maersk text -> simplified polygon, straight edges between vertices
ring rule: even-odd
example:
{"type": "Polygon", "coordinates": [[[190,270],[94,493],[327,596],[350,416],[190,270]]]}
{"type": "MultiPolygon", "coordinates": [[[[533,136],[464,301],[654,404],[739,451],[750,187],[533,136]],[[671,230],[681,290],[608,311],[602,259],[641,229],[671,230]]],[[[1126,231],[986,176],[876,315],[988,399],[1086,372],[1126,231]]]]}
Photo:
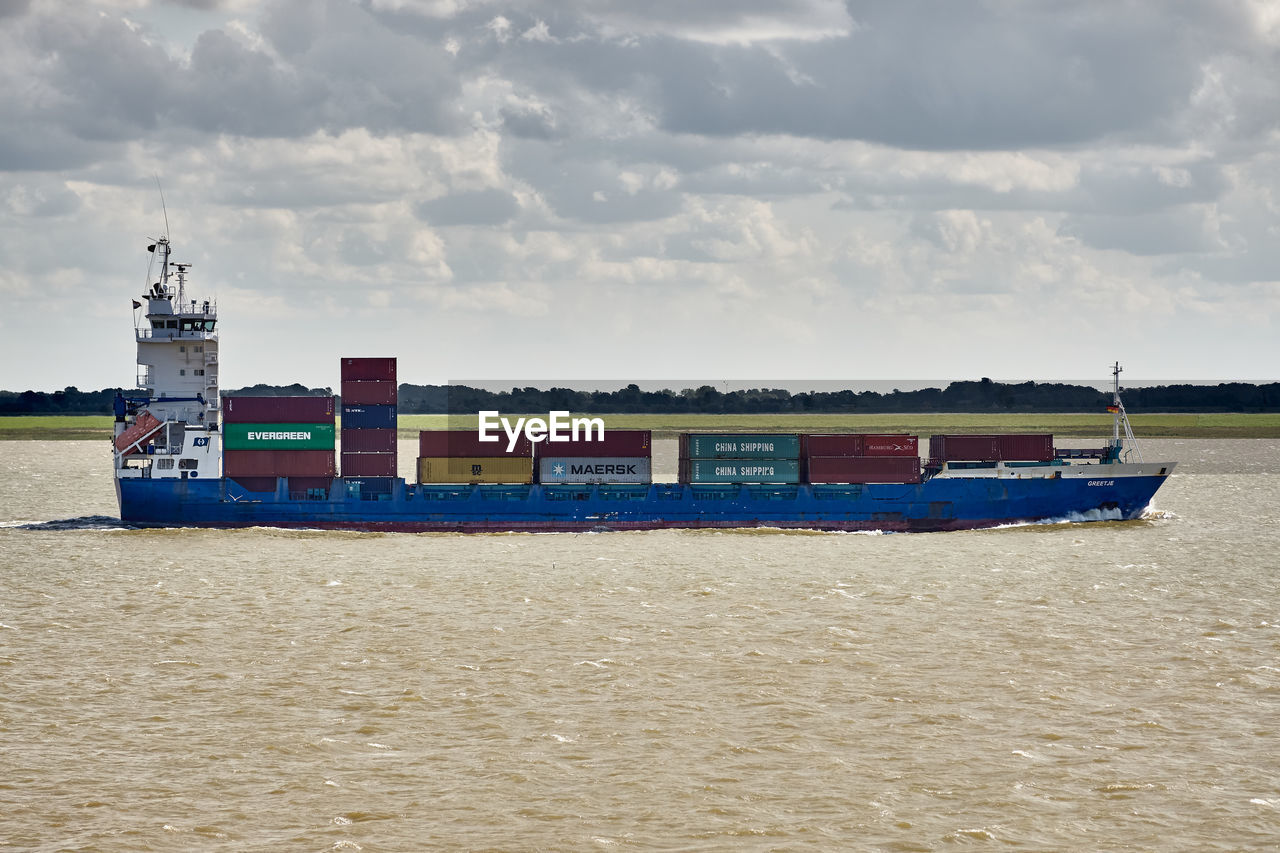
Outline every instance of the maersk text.
{"type": "Polygon", "coordinates": [[[633,464],[620,465],[616,464],[570,464],[570,474],[575,476],[582,475],[613,475],[620,476],[624,475],[637,476],[637,466],[633,464]]]}

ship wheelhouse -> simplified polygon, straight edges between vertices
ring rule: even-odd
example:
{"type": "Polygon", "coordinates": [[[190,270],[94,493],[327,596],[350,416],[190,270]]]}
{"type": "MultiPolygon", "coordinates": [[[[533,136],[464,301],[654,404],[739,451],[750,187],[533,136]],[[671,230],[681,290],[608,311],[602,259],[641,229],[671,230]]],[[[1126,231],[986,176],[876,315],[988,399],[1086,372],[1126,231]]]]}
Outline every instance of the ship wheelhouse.
{"type": "Polygon", "coordinates": [[[148,248],[155,253],[160,273],[139,300],[134,300],[137,371],[134,394],[117,400],[115,437],[116,477],[218,478],[219,474],[220,444],[218,430],[218,344],[216,303],[186,298],[187,264],[170,264],[168,239],[162,238],[148,248]]]}

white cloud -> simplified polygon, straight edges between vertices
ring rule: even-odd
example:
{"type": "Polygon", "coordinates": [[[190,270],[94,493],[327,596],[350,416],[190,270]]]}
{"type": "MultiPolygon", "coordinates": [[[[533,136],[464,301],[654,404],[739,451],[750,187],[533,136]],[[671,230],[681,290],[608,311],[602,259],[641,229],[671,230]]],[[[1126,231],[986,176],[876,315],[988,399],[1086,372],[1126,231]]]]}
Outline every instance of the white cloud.
{"type": "Polygon", "coordinates": [[[145,241],[163,228],[153,174],[164,184],[177,254],[194,262],[193,282],[220,295],[229,358],[243,359],[243,382],[287,340],[290,369],[314,374],[263,378],[331,385],[335,340],[367,352],[385,346],[436,377],[497,372],[565,374],[585,346],[597,371],[677,376],[689,368],[724,374],[929,376],[941,369],[1010,376],[1009,351],[1036,379],[1076,374],[1113,343],[1118,318],[1132,318],[1132,345],[1164,369],[1214,378],[1248,374],[1256,362],[1276,363],[1280,203],[1277,19],[1268,4],[1227,2],[1153,9],[1109,4],[934,5],[752,0],[732,4],[491,2],[240,0],[183,7],[128,2],[11,6],[0,35],[0,286],[16,312],[29,312],[57,293],[68,332],[105,357],[70,364],[46,338],[7,322],[0,346],[0,387],[104,386],[128,380],[131,344],[105,331],[145,275],[145,241]],[[654,342],[697,339],[700,349],[676,357],[654,342]],[[1208,336],[1195,363],[1175,336],[1208,336]]]}

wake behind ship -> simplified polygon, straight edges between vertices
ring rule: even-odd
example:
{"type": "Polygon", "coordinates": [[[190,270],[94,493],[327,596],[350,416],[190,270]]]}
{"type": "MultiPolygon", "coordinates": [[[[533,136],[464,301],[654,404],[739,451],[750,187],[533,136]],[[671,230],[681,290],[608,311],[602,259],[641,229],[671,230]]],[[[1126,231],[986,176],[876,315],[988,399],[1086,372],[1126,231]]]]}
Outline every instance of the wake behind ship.
{"type": "Polygon", "coordinates": [[[476,432],[426,431],[420,433],[417,483],[396,476],[396,360],[343,358],[341,412],[333,398],[222,397],[218,388],[217,305],[186,297],[187,264],[172,264],[166,237],[151,247],[160,274],[134,305],[138,394],[116,398],[113,446],[115,483],[122,521],[139,526],[280,527],[424,532],[648,530],[666,528],[771,528],[858,531],[947,531],[1044,520],[1118,520],[1139,518],[1175,464],[1142,461],[1119,395],[1119,365],[1114,366],[1113,435],[1105,445],[1091,450],[1057,449],[1050,435],[933,435],[922,460],[916,435],[685,434],[680,437],[679,483],[653,483],[651,437],[647,431],[611,429],[597,439],[513,442],[503,453],[478,442],[476,432]]]}

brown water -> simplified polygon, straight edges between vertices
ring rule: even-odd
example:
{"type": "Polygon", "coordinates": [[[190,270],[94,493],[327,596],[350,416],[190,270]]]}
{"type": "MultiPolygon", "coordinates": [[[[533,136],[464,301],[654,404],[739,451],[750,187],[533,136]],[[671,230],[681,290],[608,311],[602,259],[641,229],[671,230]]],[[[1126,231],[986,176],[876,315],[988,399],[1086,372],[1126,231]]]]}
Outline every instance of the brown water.
{"type": "Polygon", "coordinates": [[[20,524],[113,515],[106,443],[0,442],[0,850],[826,850],[1264,850],[1280,841],[1280,441],[1147,441],[1145,456],[1181,462],[1146,521],[893,536],[750,532],[666,532],[584,535],[392,535],[277,531],[119,530],[101,519],[23,528],[20,524]]]}

